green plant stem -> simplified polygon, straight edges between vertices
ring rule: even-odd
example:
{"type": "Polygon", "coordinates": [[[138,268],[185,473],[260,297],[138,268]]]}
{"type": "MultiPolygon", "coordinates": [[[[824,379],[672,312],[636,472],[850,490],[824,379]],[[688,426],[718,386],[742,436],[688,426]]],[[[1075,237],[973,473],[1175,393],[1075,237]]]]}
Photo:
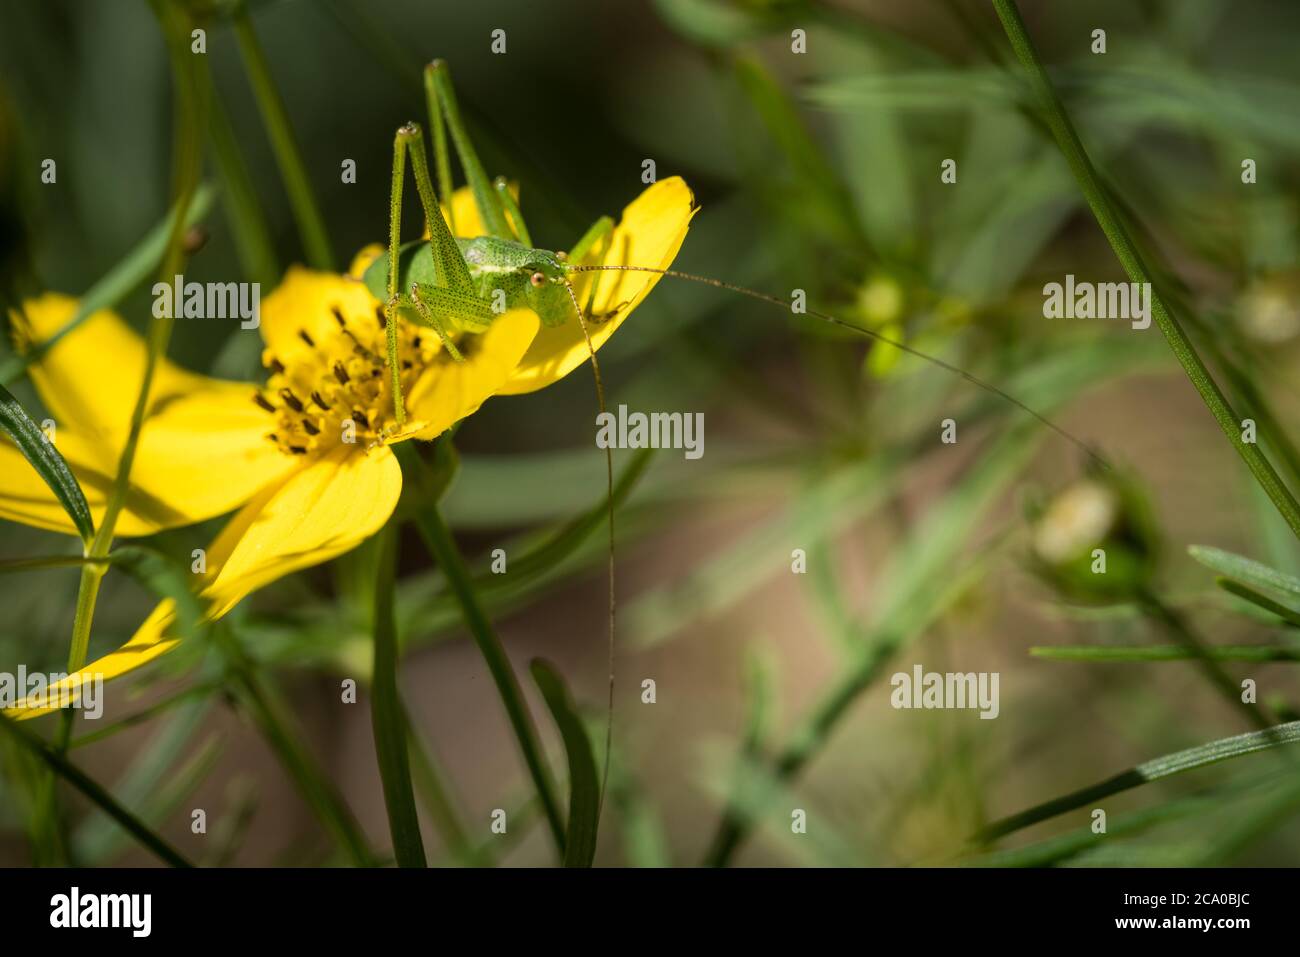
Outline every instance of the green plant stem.
{"type": "MultiPolygon", "coordinates": [[[[82,568],[68,664],[69,673],[80,671],[87,657],[90,633],[99,585],[106,571],[106,565],[99,561],[108,554],[129,486],[131,470],[149,403],[151,389],[159,358],[165,354],[174,324],[172,315],[153,317],[149,328],[145,368],[115,477],[107,498],[105,512],[85,555],[94,561],[82,568]]],[[[188,209],[197,189],[201,165],[199,128],[201,112],[188,51],[177,37],[186,35],[184,18],[171,8],[159,6],[158,11],[171,56],[176,92],[174,99],[175,139],[174,165],[175,169],[176,215],[173,220],[160,275],[165,281],[178,272],[184,259],[183,240],[188,209]]],[[[62,748],[66,749],[69,729],[65,721],[62,748]]]]}
{"type": "MultiPolygon", "coordinates": [[[[462,556],[436,505],[436,496],[429,495],[426,504],[414,512],[412,517],[429,551],[440,567],[461,609],[462,616],[492,675],[545,814],[557,849],[563,857],[565,845],[564,820],[542,752],[537,731],[524,698],[523,691],[503,646],[481,606],[462,556]]],[[[411,476],[418,485],[425,476],[426,467],[408,442],[394,445],[405,474],[411,476]]]]}
{"type": "Polygon", "coordinates": [[[224,200],[237,254],[246,277],[269,288],[279,280],[281,272],[269,226],[227,113],[206,64],[206,57],[200,57],[204,64],[198,75],[209,105],[209,134],[213,154],[224,188],[224,200]]]}
{"type": "Polygon", "coordinates": [[[409,765],[407,725],[397,683],[398,646],[394,610],[394,588],[396,557],[396,535],[388,529],[380,534],[375,582],[373,622],[373,673],[371,693],[372,724],[378,763],[395,856],[398,866],[422,868],[427,866],[416,808],[409,765]]]}
{"type": "Polygon", "coordinates": [[[1176,318],[1170,312],[1152,280],[1151,275],[1102,183],[1035,49],[1014,0],[992,0],[1010,43],[1028,76],[1029,83],[1044,112],[1045,119],[1104,234],[1131,281],[1151,285],[1151,310],[1156,322],[1186,374],[1230,442],[1297,537],[1300,538],[1300,506],[1258,445],[1241,441],[1241,422],[1176,318]]]}
{"type": "MultiPolygon", "coordinates": [[[[68,674],[80,672],[86,661],[98,590],[108,567],[100,561],[110,550],[116,524],[124,504],[136,449],[148,406],[152,383],[159,357],[165,353],[173,325],[172,316],[154,317],[149,328],[145,369],[115,478],[108,495],[105,512],[85,553],[92,562],[82,567],[68,659],[68,674]]],[[[187,18],[177,9],[155,2],[154,7],[167,42],[175,87],[173,102],[175,215],[171,221],[161,275],[166,280],[179,270],[184,257],[183,242],[190,204],[196,192],[201,171],[200,128],[202,110],[189,59],[187,18]]],[[[75,709],[66,709],[61,713],[55,753],[61,758],[67,751],[72,737],[75,709]]],[[[51,775],[45,797],[57,818],[57,792],[51,775]]]]}
{"type": "Polygon", "coordinates": [[[233,15],[234,30],[259,110],[262,116],[302,240],[307,261],[315,269],[329,271],[333,270],[333,258],[323,218],[308,179],[300,150],[290,125],[286,109],[272,78],[267,60],[245,7],[241,4],[233,15]]]}

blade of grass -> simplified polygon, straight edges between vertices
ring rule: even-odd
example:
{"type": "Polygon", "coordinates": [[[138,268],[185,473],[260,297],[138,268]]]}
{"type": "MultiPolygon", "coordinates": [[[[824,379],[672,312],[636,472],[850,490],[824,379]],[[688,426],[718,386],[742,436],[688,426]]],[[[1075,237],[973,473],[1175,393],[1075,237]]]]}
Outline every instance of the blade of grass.
{"type": "Polygon", "coordinates": [[[1241,422],[1174,315],[1169,311],[1127,229],[1096,172],[1035,49],[1014,0],[993,0],[993,5],[1043,111],[1045,119],[1078,182],[1097,221],[1131,281],[1151,285],[1151,313],[1183,369],[1230,442],[1297,537],[1300,538],[1300,506],[1257,444],[1241,441],[1241,422]]]}
{"type": "Polygon", "coordinates": [[[394,616],[394,587],[397,540],[392,530],[383,532],[379,543],[375,581],[373,624],[373,671],[371,694],[372,723],[378,762],[394,851],[398,867],[427,867],[416,809],[408,758],[407,725],[397,683],[397,640],[394,616]]]}

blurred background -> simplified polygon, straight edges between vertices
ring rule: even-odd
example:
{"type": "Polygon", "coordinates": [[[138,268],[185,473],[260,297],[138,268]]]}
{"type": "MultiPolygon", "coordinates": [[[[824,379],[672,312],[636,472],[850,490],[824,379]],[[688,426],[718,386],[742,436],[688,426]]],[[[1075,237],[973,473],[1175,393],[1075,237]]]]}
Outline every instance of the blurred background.
{"type": "MultiPolygon", "coordinates": [[[[1246,757],[1120,793],[975,849],[968,840],[982,826],[1159,756],[1253,728],[1193,661],[1105,652],[1172,644],[1151,597],[1207,645],[1260,648],[1219,661],[1234,684],[1249,677],[1275,719],[1294,720],[1300,700],[1294,625],[1225,593],[1187,547],[1210,544],[1297,574],[1300,550],[1181,372],[1160,333],[1113,321],[1043,319],[1042,286],[1065,277],[1119,282],[1120,268],[1021,83],[1012,52],[988,3],[964,1],[662,0],[445,3],[392,0],[180,2],[207,34],[203,244],[184,270],[190,281],[261,281],[264,296],[305,252],[249,75],[248,36],[260,47],[293,129],[338,268],[386,234],[393,130],[425,112],[419,71],[431,57],[446,58],[487,171],[516,180],[535,242],[559,250],[640,194],[644,159],[690,183],[701,205],[676,266],[785,297],[800,287],[813,307],[910,344],[999,385],[1102,452],[1117,476],[1098,479],[1080,449],[964,380],[858,335],[715,289],[665,279],[600,355],[611,406],[705,413],[705,455],[616,453],[629,492],[618,518],[619,635],[614,750],[597,865],[691,865],[719,857],[718,828],[729,804],[744,833],[724,860],[741,865],[907,865],[957,862],[1295,865],[1300,849],[1296,802],[1276,798],[1276,752],[1246,757]],[[919,664],[929,671],[1000,672],[1000,715],[893,709],[889,677],[919,664]],[[1097,533],[1117,568],[1102,594],[1077,568],[1044,559],[1042,537],[1077,533],[1070,492],[1100,493],[1111,517],[1097,533]],[[1110,816],[1104,840],[1088,831],[1094,805],[1110,816]],[[793,808],[807,811],[808,834],[790,833],[793,808]],[[956,444],[939,441],[946,418],[957,422],[956,444]],[[356,184],[340,182],[344,160],[356,160],[356,184]]],[[[1256,413],[1267,452],[1299,487],[1297,397],[1300,8],[1284,0],[1025,3],[1022,13],[1087,147],[1195,342],[1234,401],[1256,413]],[[1256,160],[1258,182],[1242,184],[1242,159],[1256,160]]],[[[6,3],[0,17],[0,269],[8,302],[44,289],[80,294],[111,272],[168,213],[174,88],[158,20],[145,0],[6,3]],[[53,157],[58,185],[40,184],[41,160],[53,157]]],[[[604,459],[591,442],[596,399],[582,369],[541,394],[491,400],[456,436],[464,464],[443,506],[519,673],[536,654],[556,662],[603,744],[605,680],[604,459]],[[520,574],[491,576],[489,553],[500,546],[520,574]]],[[[208,642],[198,641],[109,691],[107,715],[71,757],[160,833],[204,864],[341,864],[345,860],[208,642]],[[190,833],[192,809],[206,809],[208,834],[190,833]]],[[[430,856],[441,863],[553,864],[553,853],[499,699],[442,580],[413,534],[403,536],[399,598],[403,689],[420,745],[414,771],[430,856]],[[509,811],[507,835],[489,833],[494,808],[509,811]]],[[[363,550],[257,592],[227,622],[298,741],[382,854],[389,841],[365,691],[371,659],[363,550]],[[343,678],[362,685],[357,705],[339,701],[343,678]]],[[[75,568],[0,575],[0,669],[61,670],[77,592],[75,568]]],[[[228,323],[179,322],[169,355],[187,367],[240,380],[261,376],[259,346],[228,323]]],[[[6,741],[0,749],[0,864],[32,864],[30,760],[6,741]]],[[[127,576],[109,574],[100,596],[91,656],[125,642],[157,600],[127,576]]],[[[154,862],[100,812],[69,796],[75,860],[105,865],[154,862]]],[[[76,552],[74,540],[3,522],[0,559],[76,552]]],[[[220,522],[156,535],[151,545],[186,560],[220,522]]],[[[143,330],[152,278],[122,297],[117,311],[143,330]]],[[[529,689],[558,774],[564,755],[546,712],[529,689]]],[[[31,410],[40,403],[22,378],[7,384],[31,410]]]]}

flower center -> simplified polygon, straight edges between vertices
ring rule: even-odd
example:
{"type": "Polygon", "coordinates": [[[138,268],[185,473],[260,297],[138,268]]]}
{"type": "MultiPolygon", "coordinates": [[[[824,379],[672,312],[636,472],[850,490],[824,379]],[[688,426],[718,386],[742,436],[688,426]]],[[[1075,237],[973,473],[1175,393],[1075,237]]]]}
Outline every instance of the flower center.
{"type": "MultiPolygon", "coordinates": [[[[384,443],[394,430],[393,401],[386,359],[385,317],[381,306],[368,318],[347,317],[337,305],[331,309],[337,327],[323,335],[300,330],[299,337],[307,349],[297,348],[278,356],[267,350],[262,359],[270,374],[266,387],[253,395],[256,403],[276,418],[274,431],[266,437],[287,454],[306,455],[327,452],[341,444],[356,444],[364,448],[384,443]]],[[[397,339],[403,394],[408,395],[415,380],[437,350],[417,328],[399,321],[397,339]]]]}

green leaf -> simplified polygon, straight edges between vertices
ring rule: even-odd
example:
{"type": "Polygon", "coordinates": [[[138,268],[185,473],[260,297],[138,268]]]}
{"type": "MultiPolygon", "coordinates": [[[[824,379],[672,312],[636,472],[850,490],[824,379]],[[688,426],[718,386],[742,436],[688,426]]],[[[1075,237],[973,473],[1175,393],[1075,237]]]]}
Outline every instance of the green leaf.
{"type": "Polygon", "coordinates": [[[987,825],[974,839],[980,843],[985,843],[1109,796],[1161,779],[1255,752],[1300,742],[1300,720],[1265,729],[1220,739],[1195,747],[1172,753],[1143,763],[1094,785],[1075,791],[987,825]]]}
{"type": "Polygon", "coordinates": [[[595,855],[600,804],[600,787],[590,740],[562,678],[551,664],[539,658],[531,662],[531,672],[561,734],[568,761],[570,785],[570,800],[564,860],[565,867],[590,867],[595,855]]]}
{"type": "Polygon", "coordinates": [[[1300,604],[1300,579],[1251,559],[1213,547],[1193,545],[1188,550],[1191,557],[1228,578],[1265,591],[1279,593],[1300,604]]]}
{"type": "MultiPolygon", "coordinates": [[[[1184,646],[1171,644],[1150,646],[1035,646],[1029,649],[1030,656],[1039,658],[1067,661],[1117,662],[1146,661],[1176,661],[1196,659],[1199,655],[1184,646]]],[[[1206,655],[1216,660],[1261,662],[1270,661],[1300,661],[1300,646],[1270,645],[1234,645],[1230,646],[1211,646],[1204,649],[1206,655]]]]}
{"type": "Polygon", "coordinates": [[[0,385],[0,426],[15,442],[19,450],[47,484],[71,519],[84,542],[89,543],[94,535],[94,525],[84,494],[60,453],[7,389],[0,385]]]}

